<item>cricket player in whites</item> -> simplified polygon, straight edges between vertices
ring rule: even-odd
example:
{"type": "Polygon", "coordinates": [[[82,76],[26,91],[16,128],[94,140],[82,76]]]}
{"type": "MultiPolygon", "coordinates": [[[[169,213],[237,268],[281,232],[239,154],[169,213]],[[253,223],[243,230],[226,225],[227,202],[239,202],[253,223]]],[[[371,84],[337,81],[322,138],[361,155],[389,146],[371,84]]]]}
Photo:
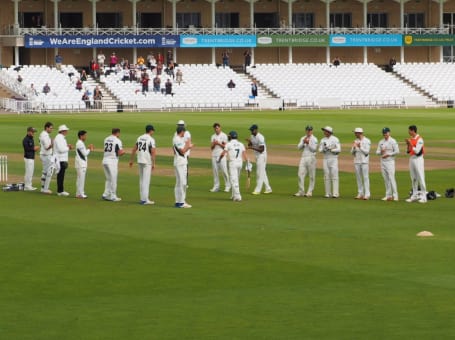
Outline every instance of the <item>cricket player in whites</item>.
{"type": "Polygon", "coordinates": [[[40,134],[39,138],[40,144],[40,156],[42,163],[41,189],[41,193],[50,194],[53,192],[49,188],[54,169],[52,166],[53,142],[50,135],[53,129],[53,124],[50,122],[46,122],[44,126],[44,130],[40,134]]]}
{"type": "Polygon", "coordinates": [[[306,135],[301,138],[297,146],[299,150],[303,150],[300,161],[298,171],[298,181],[299,191],[293,196],[302,197],[311,197],[313,192],[315,183],[316,167],[316,155],[318,140],[313,134],[313,127],[309,125],[305,127],[306,135]],[[304,183],[307,174],[309,178],[309,185],[308,190],[306,193],[304,183]]]}
{"type": "Polygon", "coordinates": [[[384,201],[398,201],[399,199],[397,189],[397,185],[395,177],[395,156],[399,153],[399,149],[398,144],[395,139],[391,137],[390,130],[387,126],[382,129],[382,133],[384,138],[380,140],[376,153],[378,155],[381,157],[381,172],[385,182],[386,194],[384,198],[381,199],[384,201]]]}
{"type": "Polygon", "coordinates": [[[118,167],[119,157],[125,153],[121,140],[119,139],[120,133],[120,128],[113,128],[111,135],[105,138],[104,143],[104,153],[102,162],[106,179],[105,184],[105,189],[103,194],[101,198],[108,201],[117,202],[122,200],[117,195],[117,189],[118,167]]]}
{"type": "Polygon", "coordinates": [[[152,124],[145,127],[145,134],[138,137],[135,145],[132,151],[129,166],[133,167],[134,157],[137,153],[137,160],[139,171],[140,204],[145,205],[152,205],[156,202],[149,200],[149,190],[152,171],[155,167],[156,151],[156,146],[154,138],[152,136],[155,130],[152,124]]]}
{"type": "Polygon", "coordinates": [[[411,138],[405,140],[407,147],[407,152],[410,156],[409,166],[410,168],[410,173],[412,184],[412,193],[411,197],[406,200],[406,202],[414,202],[425,203],[427,202],[426,191],[425,175],[424,170],[424,142],[421,136],[417,132],[417,128],[414,124],[408,127],[408,132],[411,138]]]}
{"type": "Polygon", "coordinates": [[[229,173],[232,191],[232,200],[239,203],[242,199],[240,191],[239,179],[243,164],[243,161],[247,161],[246,150],[244,145],[238,141],[238,135],[236,131],[229,131],[229,141],[226,145],[223,152],[220,155],[219,162],[221,162],[224,157],[224,155],[228,154],[229,166],[229,173]]]}
{"type": "Polygon", "coordinates": [[[220,156],[228,142],[228,136],[222,131],[219,123],[214,123],[213,127],[215,132],[211,137],[212,162],[212,166],[214,179],[214,183],[213,187],[209,192],[218,192],[220,189],[220,174],[223,176],[225,184],[225,192],[230,192],[231,188],[228,171],[226,158],[220,156]]]}
{"type": "Polygon", "coordinates": [[[88,160],[88,156],[94,149],[93,143],[92,145],[91,143],[87,149],[85,143],[87,136],[87,131],[81,129],[78,133],[78,140],[75,146],[76,151],[75,162],[75,167],[77,176],[76,181],[76,198],[82,199],[86,199],[88,197],[85,193],[85,183],[87,168],[88,160]]]}
{"type": "Polygon", "coordinates": [[[322,129],[324,136],[321,140],[319,147],[319,151],[323,153],[324,156],[323,161],[324,181],[325,187],[325,197],[328,198],[332,197],[337,199],[339,196],[338,155],[341,151],[341,148],[339,139],[333,135],[333,127],[327,126],[322,129]]]}
{"type": "Polygon", "coordinates": [[[256,187],[252,194],[255,195],[260,195],[263,185],[266,187],[264,193],[268,194],[272,193],[272,189],[269,183],[266,171],[267,157],[267,152],[265,140],[264,136],[258,132],[258,126],[254,123],[249,129],[251,132],[251,136],[247,139],[248,145],[248,149],[253,149],[256,159],[256,187]]]}
{"type": "Polygon", "coordinates": [[[371,146],[371,142],[368,138],[364,136],[364,132],[362,128],[355,128],[353,132],[354,132],[356,138],[353,143],[351,149],[351,153],[354,157],[354,163],[356,179],[357,183],[358,193],[355,199],[366,200],[370,200],[370,193],[369,170],[369,154],[371,146]]]}
{"type": "Polygon", "coordinates": [[[174,165],[176,180],[174,191],[175,195],[175,208],[191,208],[192,206],[186,202],[187,178],[187,168],[188,162],[187,158],[188,152],[193,146],[190,139],[185,139],[185,126],[178,125],[173,139],[174,159],[174,165]]]}

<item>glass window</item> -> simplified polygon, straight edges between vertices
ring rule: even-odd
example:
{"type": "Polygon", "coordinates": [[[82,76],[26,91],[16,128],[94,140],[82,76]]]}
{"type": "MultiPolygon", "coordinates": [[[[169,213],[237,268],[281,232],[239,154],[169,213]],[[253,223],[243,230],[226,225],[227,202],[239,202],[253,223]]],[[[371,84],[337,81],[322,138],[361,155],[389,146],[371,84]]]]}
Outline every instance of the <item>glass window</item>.
{"type": "Polygon", "coordinates": [[[139,19],[140,27],[145,28],[162,28],[161,13],[140,13],[139,19]]]}
{"type": "Polygon", "coordinates": [[[404,23],[405,27],[417,28],[421,28],[425,27],[425,17],[424,13],[405,13],[404,16],[404,23]]]}
{"type": "Polygon", "coordinates": [[[352,13],[331,13],[330,16],[330,23],[331,27],[336,27],[351,28],[352,26],[352,13]]]}
{"type": "Polygon", "coordinates": [[[279,26],[279,18],[278,13],[274,12],[276,13],[254,13],[254,20],[256,27],[261,28],[278,28],[279,26]]]}
{"type": "Polygon", "coordinates": [[[239,26],[239,13],[216,13],[215,16],[216,27],[225,28],[238,28],[239,26]]]}
{"type": "Polygon", "coordinates": [[[369,27],[374,27],[372,28],[379,27],[388,27],[388,17],[387,13],[368,13],[367,16],[367,23],[369,27]]]}
{"type": "Polygon", "coordinates": [[[293,23],[294,27],[299,28],[313,28],[314,26],[314,13],[293,13],[293,23]]]}
{"type": "Polygon", "coordinates": [[[81,13],[60,13],[60,21],[61,27],[66,28],[82,28],[83,26],[83,14],[81,13]]]}
{"type": "Polygon", "coordinates": [[[195,13],[178,13],[176,14],[176,18],[177,26],[181,28],[196,27],[201,27],[201,17],[200,13],[193,12],[195,13]]]}
{"type": "Polygon", "coordinates": [[[115,13],[109,12],[111,13],[96,13],[96,19],[98,27],[103,28],[121,28],[122,26],[122,13],[115,13]]]}
{"type": "Polygon", "coordinates": [[[19,15],[19,22],[21,26],[22,27],[29,28],[36,27],[34,28],[39,28],[46,24],[44,23],[43,19],[44,17],[42,12],[20,12],[19,15]]]}

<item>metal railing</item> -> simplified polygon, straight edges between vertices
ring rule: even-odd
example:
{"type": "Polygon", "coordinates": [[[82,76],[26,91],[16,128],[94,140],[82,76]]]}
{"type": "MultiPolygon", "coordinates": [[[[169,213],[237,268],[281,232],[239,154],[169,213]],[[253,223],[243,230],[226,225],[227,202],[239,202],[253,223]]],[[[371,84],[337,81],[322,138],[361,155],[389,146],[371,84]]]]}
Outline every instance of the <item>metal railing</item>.
{"type": "Polygon", "coordinates": [[[46,27],[36,28],[28,28],[16,27],[12,26],[7,26],[3,28],[3,35],[8,36],[40,35],[44,36],[63,35],[73,35],[77,36],[92,35],[188,35],[192,34],[199,35],[219,35],[223,34],[238,35],[276,35],[280,34],[301,35],[345,34],[418,34],[422,35],[435,34],[450,34],[450,26],[427,28],[386,28],[379,27],[375,28],[367,27],[345,28],[340,27],[316,28],[298,28],[294,27],[282,28],[213,28],[145,28],[133,27],[111,28],[88,27],[78,28],[50,28],[46,27]]]}

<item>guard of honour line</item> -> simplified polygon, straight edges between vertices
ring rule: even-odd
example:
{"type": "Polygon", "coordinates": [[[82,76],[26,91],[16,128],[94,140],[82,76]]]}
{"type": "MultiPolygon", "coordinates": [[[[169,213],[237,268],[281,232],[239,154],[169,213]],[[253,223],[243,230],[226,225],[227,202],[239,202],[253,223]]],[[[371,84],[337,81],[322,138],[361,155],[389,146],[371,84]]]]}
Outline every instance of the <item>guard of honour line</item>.
{"type": "MultiPolygon", "coordinates": [[[[233,202],[243,201],[240,190],[240,175],[245,161],[245,169],[248,175],[247,188],[249,188],[252,165],[247,156],[247,150],[252,150],[256,160],[256,185],[251,194],[256,195],[273,193],[266,171],[267,161],[267,150],[265,138],[259,131],[258,125],[254,124],[249,127],[250,135],[246,140],[246,146],[239,141],[239,134],[235,131],[231,131],[227,134],[223,132],[219,123],[213,123],[214,132],[210,140],[213,181],[212,193],[221,191],[221,177],[224,183],[224,192],[230,192],[233,202]]],[[[35,153],[39,152],[42,164],[41,189],[42,194],[53,194],[49,188],[53,174],[57,174],[57,196],[70,196],[64,189],[65,173],[68,166],[69,152],[74,148],[66,139],[69,129],[66,125],[60,125],[56,137],[50,138],[54,128],[52,122],[46,122],[39,136],[39,145],[35,145],[34,136],[37,131],[34,127],[28,127],[23,142],[25,169],[24,191],[34,191],[38,188],[32,187],[35,153]]],[[[315,185],[317,152],[323,153],[324,198],[339,198],[339,180],[338,157],[341,151],[340,141],[335,135],[332,127],[326,126],[321,129],[324,136],[318,144],[318,139],[313,135],[313,126],[307,125],[305,129],[305,135],[301,137],[297,147],[302,152],[298,168],[298,191],[293,195],[299,197],[312,197],[315,185]],[[305,190],[305,181],[308,176],[308,186],[305,190]]],[[[151,178],[156,165],[156,145],[154,137],[155,127],[148,123],[143,134],[138,137],[130,155],[129,166],[132,167],[136,159],[139,175],[139,187],[140,205],[155,205],[149,196],[151,178]]],[[[192,208],[187,199],[189,159],[190,151],[194,146],[184,121],[179,120],[172,141],[174,157],[173,165],[176,179],[174,190],[176,208],[192,208]]],[[[415,124],[408,127],[409,138],[405,139],[409,163],[412,191],[406,202],[427,203],[427,197],[424,167],[424,140],[418,133],[415,124]]],[[[110,135],[104,139],[102,164],[105,176],[105,188],[102,196],[103,200],[114,202],[122,201],[117,194],[118,164],[120,157],[126,153],[120,138],[121,129],[113,128],[110,135]]],[[[355,139],[350,150],[354,160],[354,167],[357,186],[356,200],[370,200],[369,163],[372,142],[365,136],[362,128],[358,127],[353,130],[355,139]]],[[[391,130],[385,126],[382,130],[383,137],[378,144],[375,154],[380,157],[381,171],[385,186],[385,195],[383,201],[399,201],[395,176],[395,158],[399,151],[398,143],[391,135],[391,130]]],[[[77,141],[75,145],[76,191],[75,198],[86,199],[85,182],[88,165],[88,157],[94,149],[93,144],[86,145],[88,133],[84,129],[77,132],[77,141]]]]}

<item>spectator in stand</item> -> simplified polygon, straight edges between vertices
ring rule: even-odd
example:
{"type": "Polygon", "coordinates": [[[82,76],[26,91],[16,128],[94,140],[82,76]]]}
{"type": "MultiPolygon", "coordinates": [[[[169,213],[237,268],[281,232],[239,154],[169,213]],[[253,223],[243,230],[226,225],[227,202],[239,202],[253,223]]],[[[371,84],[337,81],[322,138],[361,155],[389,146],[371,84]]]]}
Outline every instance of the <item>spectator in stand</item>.
{"type": "Polygon", "coordinates": [[[174,80],[175,78],[175,72],[174,74],[175,65],[173,61],[171,60],[168,64],[167,72],[170,77],[171,75],[174,80]]]}
{"type": "Polygon", "coordinates": [[[122,77],[123,82],[127,81],[127,80],[131,81],[130,78],[130,71],[125,65],[123,68],[123,79],[122,77]]]}
{"type": "Polygon", "coordinates": [[[97,56],[97,61],[99,65],[100,68],[104,68],[106,58],[103,52],[102,53],[101,49],[97,56]]]}
{"type": "Polygon", "coordinates": [[[251,64],[251,52],[248,50],[247,49],[244,53],[244,70],[246,74],[247,66],[248,68],[251,64]]]}
{"type": "Polygon", "coordinates": [[[17,80],[20,84],[23,80],[23,79],[21,75],[19,74],[18,75],[17,80]]]}
{"type": "Polygon", "coordinates": [[[103,96],[101,91],[99,87],[100,86],[96,86],[95,90],[94,91],[93,97],[94,101],[95,109],[101,109],[102,107],[102,98],[103,96]]]}
{"type": "Polygon", "coordinates": [[[255,98],[258,96],[258,89],[256,80],[253,80],[252,84],[251,85],[252,96],[255,98]]]}
{"type": "Polygon", "coordinates": [[[141,56],[140,55],[137,59],[137,64],[139,68],[143,68],[144,66],[145,61],[143,57],[141,56]]]}
{"type": "Polygon", "coordinates": [[[169,51],[168,49],[166,57],[166,62],[169,68],[170,63],[173,62],[173,53],[170,49],[169,51]]]}
{"type": "Polygon", "coordinates": [[[112,55],[111,53],[109,64],[111,68],[114,68],[118,63],[118,58],[115,53],[116,52],[112,52],[112,55]]]}
{"type": "Polygon", "coordinates": [[[145,72],[143,77],[142,78],[142,82],[141,80],[142,86],[142,93],[144,94],[149,91],[149,85],[148,87],[149,81],[149,75],[146,73],[145,72]]]}
{"type": "Polygon", "coordinates": [[[80,79],[82,82],[87,81],[87,75],[85,70],[84,69],[81,71],[81,75],[80,79]]]}
{"type": "Polygon", "coordinates": [[[30,87],[31,93],[36,96],[38,95],[38,93],[35,87],[34,86],[33,82],[30,87]]]}
{"type": "Polygon", "coordinates": [[[76,89],[80,91],[82,90],[83,86],[83,84],[80,78],[78,80],[77,78],[76,85],[76,89]]]}
{"type": "Polygon", "coordinates": [[[91,62],[90,67],[91,65],[91,71],[92,75],[96,80],[99,76],[99,66],[97,62],[93,59],[91,62]]]}
{"type": "Polygon", "coordinates": [[[158,62],[156,66],[156,73],[157,75],[161,75],[162,73],[163,68],[163,64],[158,62]]]}
{"type": "Polygon", "coordinates": [[[339,57],[337,55],[333,61],[333,65],[336,67],[338,67],[341,63],[341,61],[339,57]]]}
{"type": "Polygon", "coordinates": [[[148,57],[147,56],[148,66],[149,67],[151,71],[152,70],[156,67],[157,62],[153,53],[150,53],[148,57]]]}
{"type": "Polygon", "coordinates": [[[226,51],[225,51],[221,54],[222,58],[222,62],[223,68],[227,66],[228,67],[229,67],[229,63],[230,57],[228,52],[226,51]]]}
{"type": "Polygon", "coordinates": [[[161,84],[161,80],[159,76],[157,74],[153,80],[153,84],[154,92],[160,92],[161,84]]]}
{"type": "Polygon", "coordinates": [[[164,63],[164,56],[159,52],[157,55],[156,60],[157,64],[159,64],[163,65],[164,63]]]}
{"type": "Polygon", "coordinates": [[[389,63],[389,71],[391,72],[393,71],[393,67],[396,65],[396,61],[395,57],[391,57],[393,58],[390,58],[389,63]]]}
{"type": "Polygon", "coordinates": [[[56,53],[58,54],[55,57],[55,65],[58,70],[61,70],[61,67],[63,62],[63,58],[60,54],[56,53]]]}
{"type": "Polygon", "coordinates": [[[87,89],[84,93],[82,97],[82,99],[85,103],[86,107],[86,109],[90,109],[91,108],[90,97],[90,91],[87,89]]]}
{"type": "Polygon", "coordinates": [[[228,82],[227,86],[228,88],[232,90],[232,89],[236,87],[236,85],[233,81],[232,79],[228,82]]]}
{"type": "Polygon", "coordinates": [[[172,89],[172,83],[170,79],[171,78],[168,78],[165,84],[165,93],[166,95],[170,95],[173,96],[172,89]]]}
{"type": "Polygon", "coordinates": [[[180,68],[178,70],[177,68],[176,77],[176,81],[180,86],[180,84],[183,80],[183,74],[180,68]]]}
{"type": "Polygon", "coordinates": [[[50,93],[51,90],[49,85],[47,82],[43,87],[42,91],[45,95],[46,94],[50,93]]]}

